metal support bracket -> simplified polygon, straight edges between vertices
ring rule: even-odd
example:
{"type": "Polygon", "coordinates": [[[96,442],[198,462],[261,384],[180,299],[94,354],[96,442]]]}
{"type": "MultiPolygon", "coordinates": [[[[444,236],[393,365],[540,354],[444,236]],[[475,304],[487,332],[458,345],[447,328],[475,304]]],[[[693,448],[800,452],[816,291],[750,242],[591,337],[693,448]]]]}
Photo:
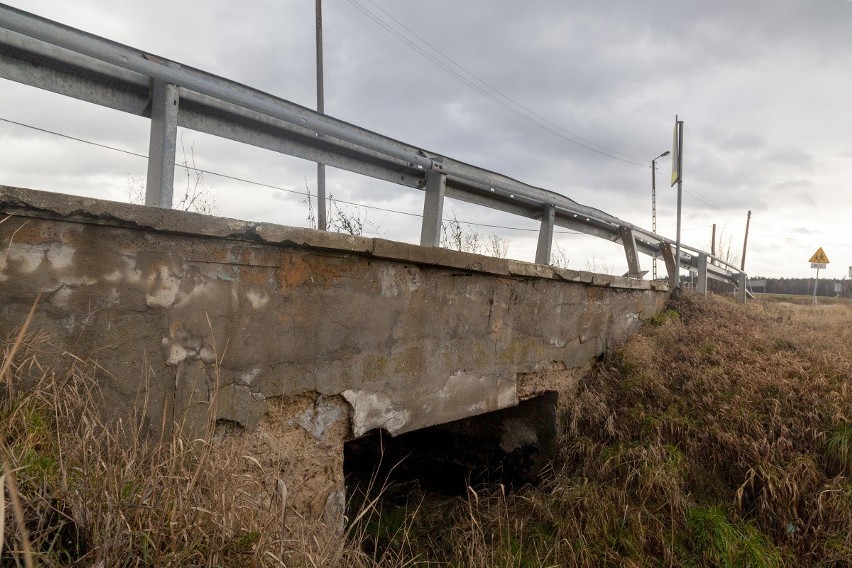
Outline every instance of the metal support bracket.
{"type": "Polygon", "coordinates": [[[737,300],[741,303],[745,304],[747,300],[747,274],[743,272],[736,275],[737,285],[737,300]]]}
{"type": "Polygon", "coordinates": [[[674,288],[676,283],[675,281],[676,265],[671,245],[665,242],[661,242],[659,245],[660,249],[667,271],[669,283],[672,288],[674,288]]]}
{"type": "Polygon", "coordinates": [[[421,231],[421,246],[437,247],[440,243],[442,220],[443,205],[446,192],[446,175],[435,170],[426,171],[426,179],[423,215],[421,231]]]}
{"type": "Polygon", "coordinates": [[[638,251],[635,236],[632,229],[620,225],[619,230],[619,235],[624,247],[626,257],[628,266],[628,272],[623,275],[627,277],[641,279],[648,271],[642,271],[639,264],[638,251]]]}
{"type": "Polygon", "coordinates": [[[145,205],[172,209],[176,146],[176,137],[179,102],[179,87],[157,79],[153,79],[151,89],[151,123],[145,205]]]}
{"type": "Polygon", "coordinates": [[[551,255],[555,218],[555,206],[547,204],[543,209],[540,229],[535,259],[536,264],[549,264],[551,255]]]}
{"type": "Polygon", "coordinates": [[[708,286],[708,266],[709,258],[707,254],[700,253],[697,258],[698,263],[697,268],[697,276],[696,291],[703,296],[707,296],[708,286]]]}

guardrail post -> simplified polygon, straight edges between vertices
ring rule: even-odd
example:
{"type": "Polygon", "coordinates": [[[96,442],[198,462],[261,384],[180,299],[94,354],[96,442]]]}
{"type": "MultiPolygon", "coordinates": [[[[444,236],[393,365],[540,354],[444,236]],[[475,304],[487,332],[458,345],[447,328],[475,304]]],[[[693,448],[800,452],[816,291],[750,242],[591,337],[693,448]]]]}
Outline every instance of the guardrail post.
{"type": "Polygon", "coordinates": [[[619,233],[625,252],[628,267],[628,271],[624,276],[641,279],[648,271],[642,271],[639,262],[638,251],[634,233],[629,227],[619,226],[619,233]]]}
{"type": "Polygon", "coordinates": [[[426,171],[426,179],[423,216],[421,231],[421,246],[438,247],[440,242],[443,206],[446,188],[446,175],[437,171],[426,171]]]}
{"type": "Polygon", "coordinates": [[[697,272],[698,270],[696,289],[699,294],[706,296],[708,288],[708,255],[701,253],[698,256],[698,261],[697,272]]]}
{"type": "Polygon", "coordinates": [[[179,89],[175,85],[154,79],[151,90],[151,123],[145,205],[166,208],[172,208],[176,147],[177,118],[179,103],[179,89]]]}
{"type": "Polygon", "coordinates": [[[746,303],[747,299],[747,273],[741,272],[736,275],[737,287],[737,300],[741,303],[746,303]]]}
{"type": "Polygon", "coordinates": [[[660,249],[666,268],[670,287],[674,289],[676,283],[675,280],[675,274],[677,269],[671,245],[662,241],[659,245],[660,249]]]}
{"type": "Polygon", "coordinates": [[[544,206],[542,213],[541,224],[536,252],[535,262],[539,264],[549,264],[551,255],[555,218],[555,206],[548,204],[544,206]]]}

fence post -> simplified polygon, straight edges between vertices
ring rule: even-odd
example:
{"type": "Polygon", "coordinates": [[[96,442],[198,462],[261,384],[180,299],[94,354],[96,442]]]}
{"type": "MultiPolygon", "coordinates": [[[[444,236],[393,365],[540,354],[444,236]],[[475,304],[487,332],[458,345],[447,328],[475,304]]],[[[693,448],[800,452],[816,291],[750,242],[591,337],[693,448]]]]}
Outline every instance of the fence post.
{"type": "Polygon", "coordinates": [[[172,209],[176,145],[177,118],[179,103],[179,90],[177,86],[153,78],[151,92],[151,123],[145,205],[172,209]]]}
{"type": "Polygon", "coordinates": [[[446,175],[437,171],[426,171],[426,180],[423,215],[421,231],[421,246],[438,247],[440,242],[443,206],[446,188],[446,175]]]}
{"type": "Polygon", "coordinates": [[[543,208],[540,228],[535,258],[536,264],[549,264],[551,255],[555,217],[555,206],[546,203],[543,208]]]}

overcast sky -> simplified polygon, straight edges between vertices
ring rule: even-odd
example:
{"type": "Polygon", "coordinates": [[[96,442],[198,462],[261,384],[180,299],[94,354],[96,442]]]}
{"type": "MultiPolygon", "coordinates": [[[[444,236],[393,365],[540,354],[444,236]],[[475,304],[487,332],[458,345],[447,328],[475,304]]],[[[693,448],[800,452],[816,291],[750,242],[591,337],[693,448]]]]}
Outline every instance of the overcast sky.
{"type": "MultiPolygon", "coordinates": [[[[675,114],[685,121],[683,241],[709,251],[712,223],[732,256],[741,256],[747,211],[752,210],[746,268],[751,276],[814,276],[807,259],[822,245],[832,263],[820,277],[844,277],[852,263],[849,184],[852,173],[852,3],[846,0],[652,1],[453,1],[325,0],[324,9],[326,113],[416,146],[550,189],[644,227],[651,228],[651,159],[670,148],[675,114]],[[491,95],[484,96],[378,25],[376,18],[491,95]]],[[[63,23],[225,77],[309,107],[315,107],[314,8],[313,0],[225,1],[26,0],[7,3],[63,23]]],[[[124,200],[144,182],[145,160],[0,121],[0,184],[124,200]]],[[[144,154],[148,143],[148,121],[0,79],[0,118],[144,154]]],[[[314,164],[189,131],[179,133],[185,149],[193,148],[197,167],[295,191],[315,190],[314,164]]],[[[308,211],[302,195],[206,175],[200,184],[216,199],[219,215],[305,226],[308,211]]],[[[420,213],[423,193],[332,169],[328,172],[328,191],[337,198],[393,210],[420,213]]],[[[471,230],[508,239],[510,257],[533,260],[538,222],[448,201],[444,215],[512,230],[471,225],[471,230]]],[[[622,247],[562,231],[555,240],[573,268],[626,272],[622,247]]],[[[417,243],[419,218],[362,208],[372,234],[417,243]]],[[[668,186],[670,160],[659,160],[657,233],[675,238],[676,191],[668,186]]],[[[178,172],[177,188],[186,186],[185,172],[178,172]]]]}

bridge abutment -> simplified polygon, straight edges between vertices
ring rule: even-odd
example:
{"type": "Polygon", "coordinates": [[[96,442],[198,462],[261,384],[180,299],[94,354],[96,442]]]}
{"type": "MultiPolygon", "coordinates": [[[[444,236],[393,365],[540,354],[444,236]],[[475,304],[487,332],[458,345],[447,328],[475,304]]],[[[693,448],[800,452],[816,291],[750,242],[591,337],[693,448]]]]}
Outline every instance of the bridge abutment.
{"type": "Polygon", "coordinates": [[[215,422],[225,434],[230,426],[255,444],[254,459],[276,471],[274,484],[285,486],[291,506],[302,516],[329,520],[342,510],[344,442],[379,429],[394,436],[518,406],[521,401],[554,393],[564,402],[589,364],[662,308],[669,294],[666,284],[576,271],[375,239],[240,221],[0,186],[0,334],[9,335],[23,322],[37,297],[41,298],[29,328],[49,339],[52,355],[40,361],[45,367],[68,365],[68,352],[96,362],[105,418],[116,418],[144,411],[152,432],[177,425],[192,437],[215,422]]]}

